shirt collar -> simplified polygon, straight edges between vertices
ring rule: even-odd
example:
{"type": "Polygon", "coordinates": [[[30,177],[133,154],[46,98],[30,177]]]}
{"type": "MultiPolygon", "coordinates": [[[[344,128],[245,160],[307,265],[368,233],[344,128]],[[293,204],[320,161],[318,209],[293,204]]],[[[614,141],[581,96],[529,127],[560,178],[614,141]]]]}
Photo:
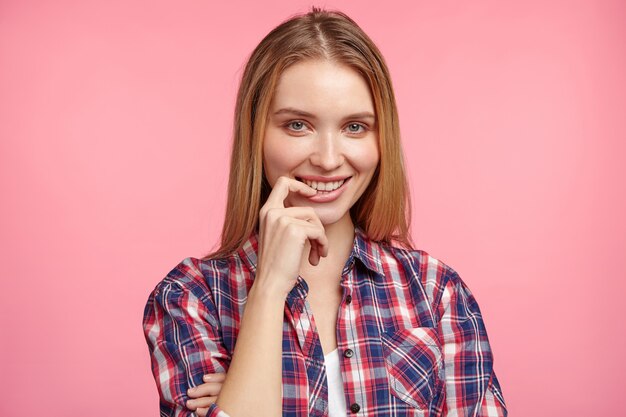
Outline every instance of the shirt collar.
{"type": "Polygon", "coordinates": [[[237,251],[239,258],[243,260],[248,267],[250,271],[255,272],[256,270],[257,259],[258,249],[258,231],[255,230],[250,236],[244,243],[241,248],[237,251]]]}
{"type": "MultiPolygon", "coordinates": [[[[358,259],[365,267],[381,276],[384,276],[384,270],[383,263],[381,259],[381,249],[378,243],[370,240],[361,228],[355,226],[355,234],[353,248],[345,267],[350,265],[354,259],[358,259]]],[[[252,272],[256,271],[258,247],[258,231],[254,231],[238,251],[239,256],[247,265],[252,272]]]]}
{"type": "Polygon", "coordinates": [[[355,238],[351,256],[359,260],[365,267],[381,276],[384,276],[384,269],[381,257],[381,248],[378,243],[369,239],[363,230],[356,226],[355,231],[355,238]]]}

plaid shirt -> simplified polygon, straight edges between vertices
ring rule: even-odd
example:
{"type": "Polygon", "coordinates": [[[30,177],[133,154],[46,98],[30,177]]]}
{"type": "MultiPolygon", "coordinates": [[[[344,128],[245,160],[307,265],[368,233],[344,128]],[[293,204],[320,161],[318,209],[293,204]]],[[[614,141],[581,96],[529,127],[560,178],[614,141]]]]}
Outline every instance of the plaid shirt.
{"type": "MultiPolygon", "coordinates": [[[[500,386],[493,369],[493,356],[478,305],[471,292],[454,270],[423,251],[411,251],[371,241],[357,228],[352,252],[344,267],[340,282],[343,292],[337,322],[337,346],[341,355],[341,369],[348,415],[360,416],[506,416],[507,412],[500,386]]],[[[215,260],[185,259],[160,282],[150,296],[145,309],[143,325],[151,356],[153,372],[160,395],[161,416],[189,416],[196,415],[185,408],[187,389],[203,383],[202,376],[207,373],[226,372],[229,366],[247,296],[254,279],[257,257],[257,235],[252,235],[241,249],[226,258],[215,260]]],[[[286,299],[283,328],[282,407],[284,416],[328,416],[328,394],[323,352],[307,298],[308,284],[299,276],[296,284],[286,299]]],[[[208,412],[209,417],[225,417],[226,413],[213,403],[208,412]]]]}

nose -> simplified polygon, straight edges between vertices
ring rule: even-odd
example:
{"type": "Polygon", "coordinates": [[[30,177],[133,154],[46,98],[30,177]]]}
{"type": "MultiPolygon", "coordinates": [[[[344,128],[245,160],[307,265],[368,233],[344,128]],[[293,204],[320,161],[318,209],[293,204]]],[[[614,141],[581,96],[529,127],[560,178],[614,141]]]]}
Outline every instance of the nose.
{"type": "Polygon", "coordinates": [[[310,160],[313,165],[319,167],[325,171],[332,171],[341,166],[344,162],[344,157],[341,149],[340,138],[332,132],[328,132],[320,135],[317,138],[314,151],[311,155],[310,160]]]}

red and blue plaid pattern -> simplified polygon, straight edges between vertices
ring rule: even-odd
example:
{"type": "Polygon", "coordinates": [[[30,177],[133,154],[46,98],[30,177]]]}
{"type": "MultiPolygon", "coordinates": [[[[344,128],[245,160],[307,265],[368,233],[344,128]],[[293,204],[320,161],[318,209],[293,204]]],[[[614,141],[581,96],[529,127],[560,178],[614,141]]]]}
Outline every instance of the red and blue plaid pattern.
{"type": "MultiPolygon", "coordinates": [[[[471,292],[454,270],[423,251],[410,251],[371,241],[357,228],[352,252],[344,267],[340,284],[344,291],[337,322],[337,338],[348,416],[506,416],[507,412],[500,386],[493,369],[493,357],[479,307],[471,292]]],[[[185,259],[160,282],[150,296],[145,309],[143,325],[152,360],[152,368],[159,392],[161,416],[193,416],[185,407],[187,388],[201,384],[204,373],[227,372],[247,297],[255,276],[257,248],[257,236],[253,234],[241,249],[227,258],[216,260],[185,259]]],[[[328,416],[328,396],[323,353],[310,307],[306,300],[308,285],[300,276],[285,303],[283,342],[283,416],[328,416]]],[[[214,404],[209,410],[209,417],[226,417],[226,413],[214,404]]]]}

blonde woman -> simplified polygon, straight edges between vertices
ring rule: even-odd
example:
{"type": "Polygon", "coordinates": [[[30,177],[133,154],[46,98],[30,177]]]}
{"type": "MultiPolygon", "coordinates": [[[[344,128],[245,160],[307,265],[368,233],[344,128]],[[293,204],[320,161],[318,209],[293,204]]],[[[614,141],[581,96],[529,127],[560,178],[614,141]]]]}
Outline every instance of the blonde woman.
{"type": "Polygon", "coordinates": [[[412,249],[409,233],[409,200],[401,150],[398,117],[389,73],[379,50],[355,22],[342,13],[314,10],[280,24],[261,41],[246,64],[237,99],[227,207],[220,248],[202,259],[186,258],[151,293],[145,310],[144,327],[159,393],[162,416],[441,416],[505,416],[507,411],[493,367],[493,357],[479,308],[468,287],[452,269],[423,251],[412,249]]]}

